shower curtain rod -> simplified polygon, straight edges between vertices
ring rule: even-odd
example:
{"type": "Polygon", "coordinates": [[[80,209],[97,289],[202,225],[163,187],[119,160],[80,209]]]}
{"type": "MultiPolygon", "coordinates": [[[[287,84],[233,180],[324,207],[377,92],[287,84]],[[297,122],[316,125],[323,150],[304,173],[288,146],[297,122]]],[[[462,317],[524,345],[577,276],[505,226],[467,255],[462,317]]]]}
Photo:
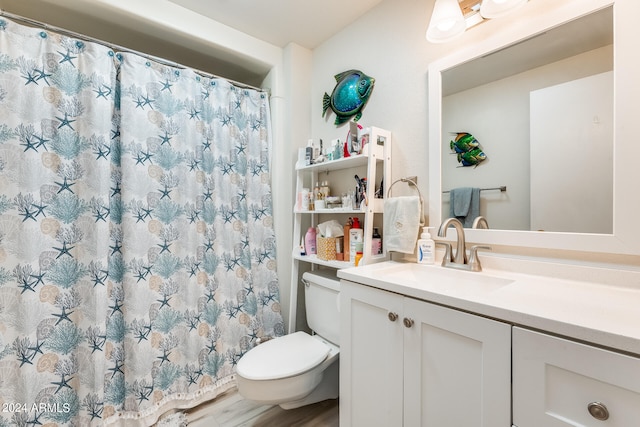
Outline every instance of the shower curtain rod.
{"type": "Polygon", "coordinates": [[[169,60],[144,53],[105,41],[89,36],[58,27],[36,20],[11,13],[4,10],[0,9],[0,15],[8,18],[17,21],[36,27],[41,27],[47,30],[55,31],[67,36],[90,42],[94,42],[110,48],[115,51],[119,51],[132,53],[168,66],[176,67],[182,69],[190,69],[202,76],[208,78],[216,78],[223,79],[238,87],[269,93],[269,90],[252,86],[241,82],[236,81],[207,72],[189,67],[169,60]]]}

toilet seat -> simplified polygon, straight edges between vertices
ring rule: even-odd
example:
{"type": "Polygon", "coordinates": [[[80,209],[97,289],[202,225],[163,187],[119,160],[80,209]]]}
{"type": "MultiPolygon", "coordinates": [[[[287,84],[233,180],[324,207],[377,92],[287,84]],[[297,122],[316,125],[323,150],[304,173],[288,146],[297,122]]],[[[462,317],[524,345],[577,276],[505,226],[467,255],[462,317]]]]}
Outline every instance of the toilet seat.
{"type": "Polygon", "coordinates": [[[314,368],[325,360],[330,351],[330,347],[306,333],[301,331],[271,340],[255,347],[248,352],[238,361],[236,368],[237,374],[249,380],[272,380],[294,376],[314,368]]]}

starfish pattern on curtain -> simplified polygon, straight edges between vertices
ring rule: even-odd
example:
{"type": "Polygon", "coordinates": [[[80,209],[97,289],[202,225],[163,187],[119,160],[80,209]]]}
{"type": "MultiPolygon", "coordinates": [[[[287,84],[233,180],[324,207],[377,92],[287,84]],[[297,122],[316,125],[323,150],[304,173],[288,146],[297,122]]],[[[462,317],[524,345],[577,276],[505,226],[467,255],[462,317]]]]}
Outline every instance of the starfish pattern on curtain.
{"type": "Polygon", "coordinates": [[[204,78],[193,71],[166,66],[131,53],[116,53],[108,47],[0,19],[0,402],[6,410],[0,413],[0,426],[53,425],[147,425],[168,409],[190,406],[210,398],[233,385],[235,363],[261,336],[285,333],[279,303],[269,164],[270,114],[266,93],[236,87],[224,80],[204,78]]]}

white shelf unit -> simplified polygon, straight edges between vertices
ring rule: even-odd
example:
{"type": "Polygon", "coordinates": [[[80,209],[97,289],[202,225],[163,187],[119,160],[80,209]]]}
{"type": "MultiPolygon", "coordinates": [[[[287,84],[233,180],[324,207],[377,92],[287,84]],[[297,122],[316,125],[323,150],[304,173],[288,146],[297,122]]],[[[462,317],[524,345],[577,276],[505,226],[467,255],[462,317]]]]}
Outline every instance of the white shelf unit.
{"type": "Polygon", "coordinates": [[[355,188],[354,174],[367,179],[366,198],[368,202],[364,209],[345,209],[341,208],[301,211],[294,202],[294,223],[292,253],[293,261],[292,265],[289,325],[289,333],[295,331],[298,288],[301,267],[301,263],[308,263],[311,270],[320,266],[338,269],[355,266],[352,262],[331,260],[326,262],[313,255],[300,255],[300,244],[309,226],[315,227],[320,223],[333,219],[344,224],[349,217],[357,216],[360,220],[363,231],[363,256],[358,265],[364,265],[388,260],[389,256],[384,243],[384,234],[382,219],[384,202],[382,198],[374,198],[376,186],[382,184],[381,194],[386,197],[387,191],[391,182],[391,132],[371,126],[369,139],[363,154],[355,155],[321,163],[296,167],[296,196],[306,187],[313,191],[314,183],[338,176],[338,182],[329,179],[332,195],[341,194],[351,188],[355,188]],[[371,255],[373,227],[379,228],[382,235],[382,254],[371,255]]]}

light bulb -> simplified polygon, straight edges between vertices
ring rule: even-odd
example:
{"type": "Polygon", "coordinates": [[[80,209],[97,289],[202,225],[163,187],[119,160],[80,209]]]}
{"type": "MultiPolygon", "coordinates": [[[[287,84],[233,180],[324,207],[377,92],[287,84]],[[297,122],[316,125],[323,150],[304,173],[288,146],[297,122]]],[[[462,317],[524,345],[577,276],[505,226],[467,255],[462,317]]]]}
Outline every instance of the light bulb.
{"type": "Polygon", "coordinates": [[[464,32],[466,28],[466,24],[461,10],[457,0],[436,0],[434,7],[433,12],[426,35],[427,40],[434,43],[440,43],[448,41],[456,37],[464,32]]]}

